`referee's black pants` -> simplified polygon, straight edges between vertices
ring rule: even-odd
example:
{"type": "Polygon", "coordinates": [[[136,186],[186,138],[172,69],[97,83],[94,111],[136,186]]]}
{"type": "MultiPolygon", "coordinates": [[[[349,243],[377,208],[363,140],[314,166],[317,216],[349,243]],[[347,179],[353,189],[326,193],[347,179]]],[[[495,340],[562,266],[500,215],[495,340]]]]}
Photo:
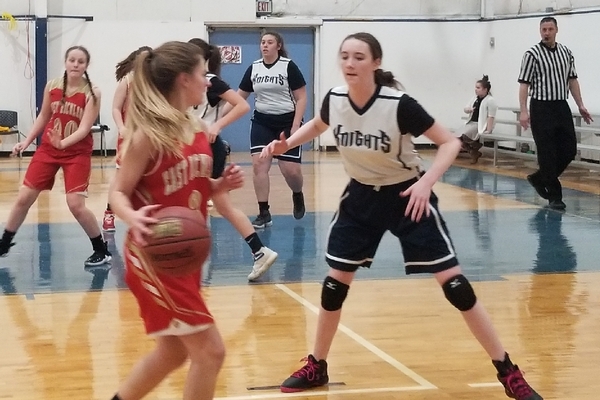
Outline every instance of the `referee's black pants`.
{"type": "Polygon", "coordinates": [[[577,142],[571,110],[566,100],[554,101],[543,101],[532,99],[530,103],[530,121],[532,133],[537,149],[537,156],[539,168],[532,178],[546,187],[549,201],[562,200],[562,188],[558,178],[576,156],[577,150],[577,142]]]}

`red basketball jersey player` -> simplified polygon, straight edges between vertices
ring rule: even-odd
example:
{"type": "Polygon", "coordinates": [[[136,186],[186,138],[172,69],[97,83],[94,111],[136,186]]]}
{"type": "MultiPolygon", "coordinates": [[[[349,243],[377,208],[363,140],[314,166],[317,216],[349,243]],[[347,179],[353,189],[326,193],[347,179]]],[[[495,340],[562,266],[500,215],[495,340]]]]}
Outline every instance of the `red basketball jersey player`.
{"type": "Polygon", "coordinates": [[[31,205],[35,202],[41,191],[52,189],[58,169],[63,169],[67,204],[70,210],[91,240],[94,253],[84,262],[87,267],[99,266],[110,261],[111,256],[102,237],[98,223],[93,214],[85,205],[91,169],[91,159],[93,147],[91,128],[98,115],[100,104],[100,90],[92,85],[86,70],[90,60],[89,52],[83,46],[72,46],[65,54],[65,71],[63,77],[48,82],[45,89],[41,110],[25,140],[15,145],[12,154],[18,154],[25,149],[42,133],[41,143],[34,155],[28,168],[16,202],[11,211],[0,244],[0,256],[6,255],[13,244],[12,240],[27,214],[31,205]]]}
{"type": "MultiPolygon", "coordinates": [[[[190,276],[176,277],[157,273],[152,267],[150,261],[144,257],[138,245],[129,234],[125,242],[126,282],[138,300],[141,315],[144,320],[147,332],[150,334],[167,330],[171,327],[176,327],[175,331],[181,331],[186,325],[188,333],[204,329],[204,324],[212,323],[212,317],[208,311],[200,295],[200,268],[190,276]]],[[[207,219],[207,201],[211,195],[211,184],[209,179],[212,171],[212,155],[206,135],[201,132],[196,134],[191,145],[184,145],[182,149],[182,157],[164,154],[159,156],[156,164],[150,164],[135,188],[130,199],[133,209],[139,209],[146,205],[159,204],[160,208],[170,206],[183,206],[199,210],[207,219]]]]}
{"type": "Polygon", "coordinates": [[[129,98],[130,104],[127,113],[127,132],[122,151],[121,167],[111,187],[109,199],[115,213],[130,226],[126,241],[126,280],[137,300],[146,330],[156,338],[156,348],[139,362],[119,388],[112,400],[136,400],[142,398],[157,385],[172,371],[189,359],[190,365],[185,385],[183,399],[206,400],[213,398],[218,373],[222,365],[225,351],[222,339],[200,294],[200,272],[196,271],[179,277],[158,273],[140,250],[152,232],[150,225],[158,221],[152,217],[152,211],[168,206],[181,206],[199,210],[207,217],[207,201],[212,194],[237,188],[243,186],[243,176],[240,167],[229,165],[220,179],[212,180],[212,155],[208,141],[200,122],[186,113],[190,107],[200,102],[207,85],[205,64],[202,50],[191,44],[179,42],[168,42],[154,50],[142,53],[136,59],[129,98]]]}

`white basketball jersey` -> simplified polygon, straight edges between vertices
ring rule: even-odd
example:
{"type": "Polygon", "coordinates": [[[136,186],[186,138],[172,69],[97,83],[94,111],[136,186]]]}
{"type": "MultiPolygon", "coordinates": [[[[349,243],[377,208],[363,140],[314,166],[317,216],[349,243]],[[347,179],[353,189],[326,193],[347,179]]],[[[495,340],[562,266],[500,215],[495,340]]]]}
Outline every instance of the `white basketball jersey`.
{"type": "MultiPolygon", "coordinates": [[[[328,95],[329,107],[328,123],[331,128],[347,172],[350,177],[363,184],[379,186],[395,184],[409,180],[418,176],[420,172],[421,159],[414,149],[412,138],[423,132],[401,132],[399,124],[399,109],[401,99],[405,96],[416,102],[403,92],[396,89],[383,86],[362,109],[357,109],[355,105],[349,100],[347,87],[340,87],[332,89],[328,95]]],[[[426,118],[430,118],[433,124],[433,119],[425,112],[426,118]]],[[[414,118],[421,117],[417,114],[414,118]]],[[[325,102],[322,114],[326,106],[325,102]]]]}
{"type": "Polygon", "coordinates": [[[265,65],[262,59],[255,61],[252,65],[251,79],[256,98],[255,103],[255,110],[261,113],[274,115],[278,115],[293,112],[295,111],[295,99],[288,81],[288,65],[291,60],[287,58],[280,57],[276,63],[268,68],[265,65]]]}

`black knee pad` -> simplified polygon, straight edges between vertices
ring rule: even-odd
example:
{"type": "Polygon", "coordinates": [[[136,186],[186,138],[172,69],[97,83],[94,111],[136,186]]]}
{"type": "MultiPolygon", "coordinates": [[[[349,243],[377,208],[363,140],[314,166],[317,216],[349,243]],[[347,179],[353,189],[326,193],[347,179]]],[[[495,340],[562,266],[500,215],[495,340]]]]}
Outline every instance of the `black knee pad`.
{"type": "Polygon", "coordinates": [[[471,285],[464,275],[460,274],[451,278],[442,285],[445,296],[452,305],[462,312],[470,310],[475,306],[477,298],[471,285]]]}
{"type": "Polygon", "coordinates": [[[322,289],[321,302],[322,307],[327,311],[336,311],[341,309],[343,303],[347,296],[349,286],[329,276],[327,276],[324,280],[322,289]]]}

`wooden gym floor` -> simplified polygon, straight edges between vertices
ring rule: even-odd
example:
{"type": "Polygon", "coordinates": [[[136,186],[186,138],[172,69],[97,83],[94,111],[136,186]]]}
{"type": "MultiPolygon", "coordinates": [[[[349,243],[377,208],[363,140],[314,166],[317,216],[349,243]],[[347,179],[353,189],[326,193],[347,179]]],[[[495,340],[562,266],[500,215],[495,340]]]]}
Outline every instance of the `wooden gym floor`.
{"type": "MultiPolygon", "coordinates": [[[[506,399],[491,364],[431,276],[405,277],[399,247],[394,237],[385,236],[371,270],[361,270],[345,304],[343,320],[329,358],[331,384],[327,388],[296,394],[281,394],[276,386],[303,363],[299,362],[312,348],[322,280],[327,272],[324,257],[327,228],[347,179],[337,153],[307,153],[304,165],[307,216],[297,222],[291,215],[291,196],[277,168],[273,165],[271,203],[274,226],[258,232],[265,244],[279,252],[279,259],[258,285],[245,282],[253,260],[246,245],[227,222],[215,215],[211,219],[214,242],[210,267],[203,272],[204,293],[226,342],[228,355],[218,383],[217,398],[235,400],[301,398],[347,400],[369,399],[382,400],[506,399]]],[[[564,176],[566,214],[544,209],[544,203],[523,178],[534,169],[534,163],[508,159],[497,169],[484,157],[475,168],[460,158],[435,187],[465,274],[472,280],[478,295],[490,312],[508,351],[526,374],[528,381],[547,399],[596,400],[600,391],[600,267],[597,247],[600,242],[600,178],[598,173],[572,168],[564,176]]],[[[85,272],[82,263],[91,253],[91,244],[66,208],[62,178],[58,178],[54,190],[41,195],[15,239],[17,244],[6,258],[0,258],[0,341],[3,350],[0,365],[0,399],[109,399],[138,358],[152,348],[153,342],[144,336],[135,301],[123,282],[123,265],[120,255],[125,226],[118,221],[116,234],[106,236],[114,256],[112,267],[85,272]]],[[[5,223],[29,160],[2,159],[0,163],[0,227],[5,223]]],[[[88,205],[101,219],[114,166],[112,158],[95,158],[88,205]]],[[[237,206],[253,217],[256,212],[248,154],[234,154],[232,158],[246,169],[247,185],[231,195],[237,206]]],[[[185,368],[171,376],[147,398],[161,400],[181,398],[185,368]]],[[[427,163],[433,153],[422,152],[427,163]]]]}

